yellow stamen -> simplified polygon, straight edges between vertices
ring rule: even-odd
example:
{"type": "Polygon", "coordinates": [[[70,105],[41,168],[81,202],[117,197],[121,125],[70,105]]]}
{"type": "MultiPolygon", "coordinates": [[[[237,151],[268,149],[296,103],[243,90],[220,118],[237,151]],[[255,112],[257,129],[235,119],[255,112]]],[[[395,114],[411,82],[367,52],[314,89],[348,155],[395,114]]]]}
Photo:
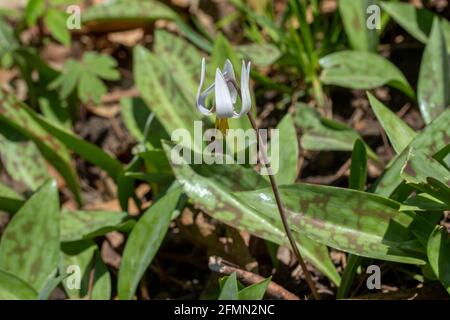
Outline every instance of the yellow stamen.
{"type": "Polygon", "coordinates": [[[230,128],[229,127],[228,123],[227,118],[216,118],[215,124],[215,128],[219,130],[224,136],[226,135],[226,131],[230,128]]]}

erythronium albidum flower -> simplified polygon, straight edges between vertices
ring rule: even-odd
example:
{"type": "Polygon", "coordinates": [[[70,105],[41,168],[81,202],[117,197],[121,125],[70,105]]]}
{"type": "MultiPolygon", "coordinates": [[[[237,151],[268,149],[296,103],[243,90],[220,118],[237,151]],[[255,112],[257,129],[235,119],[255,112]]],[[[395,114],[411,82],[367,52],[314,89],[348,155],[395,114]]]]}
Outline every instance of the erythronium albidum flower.
{"type": "Polygon", "coordinates": [[[205,64],[205,57],[202,61],[200,84],[197,93],[196,103],[199,110],[203,115],[208,116],[216,113],[216,126],[224,135],[228,127],[227,118],[239,118],[248,113],[251,107],[251,97],[249,88],[250,68],[250,61],[247,65],[242,61],[241,79],[240,83],[241,103],[241,110],[237,113],[234,108],[237,100],[238,92],[234,84],[237,83],[233,67],[230,61],[227,59],[222,70],[216,68],[215,82],[202,92],[205,76],[206,69],[205,64]],[[206,97],[214,91],[215,97],[215,104],[210,110],[206,106],[206,97]]]}

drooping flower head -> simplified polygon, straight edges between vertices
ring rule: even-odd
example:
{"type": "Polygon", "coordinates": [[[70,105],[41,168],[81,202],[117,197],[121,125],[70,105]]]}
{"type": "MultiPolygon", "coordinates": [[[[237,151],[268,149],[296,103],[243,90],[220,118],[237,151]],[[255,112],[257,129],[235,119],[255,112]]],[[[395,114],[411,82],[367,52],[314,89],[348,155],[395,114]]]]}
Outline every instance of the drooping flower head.
{"type": "Polygon", "coordinates": [[[236,87],[237,83],[233,67],[230,61],[227,59],[222,70],[216,68],[215,81],[208,88],[202,91],[206,73],[205,58],[203,58],[201,68],[201,78],[199,87],[197,93],[196,103],[199,110],[203,115],[209,116],[215,113],[216,117],[216,127],[225,134],[228,127],[227,118],[239,118],[248,113],[251,107],[251,98],[249,86],[250,74],[250,61],[247,65],[242,61],[240,88],[239,93],[236,87]],[[206,98],[214,91],[215,99],[215,105],[210,109],[206,107],[206,98]],[[238,94],[241,98],[241,108],[239,112],[234,111],[238,94]]]}

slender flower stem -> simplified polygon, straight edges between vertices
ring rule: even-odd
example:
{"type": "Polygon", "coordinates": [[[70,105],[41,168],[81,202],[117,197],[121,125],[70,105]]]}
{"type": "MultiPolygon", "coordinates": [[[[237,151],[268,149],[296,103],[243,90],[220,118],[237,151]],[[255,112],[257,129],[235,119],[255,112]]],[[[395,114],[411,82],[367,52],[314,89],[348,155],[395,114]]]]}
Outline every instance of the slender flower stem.
{"type": "MultiPolygon", "coordinates": [[[[311,275],[298,248],[297,244],[288,225],[287,217],[284,206],[283,206],[278,186],[276,182],[270,162],[268,160],[267,151],[267,147],[261,137],[259,133],[258,127],[254,118],[250,111],[247,115],[250,122],[257,135],[259,148],[261,157],[264,164],[267,170],[271,185],[283,225],[287,236],[293,251],[297,258],[302,269],[307,283],[313,295],[316,300],[320,300],[315,284],[312,279],[311,275]]],[[[229,81],[234,85],[240,97],[240,89],[234,81],[229,81]]]]}

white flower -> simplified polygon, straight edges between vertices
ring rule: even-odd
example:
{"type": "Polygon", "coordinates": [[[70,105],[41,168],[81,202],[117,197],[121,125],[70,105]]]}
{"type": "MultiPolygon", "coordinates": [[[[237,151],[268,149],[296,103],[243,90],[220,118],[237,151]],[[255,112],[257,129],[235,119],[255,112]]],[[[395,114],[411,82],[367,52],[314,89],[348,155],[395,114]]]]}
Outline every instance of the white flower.
{"type": "Polygon", "coordinates": [[[242,106],[239,112],[235,111],[234,106],[237,100],[238,92],[235,87],[236,81],[234,70],[231,63],[227,58],[222,71],[218,68],[216,69],[215,82],[202,92],[205,76],[206,69],[205,66],[205,57],[202,60],[200,84],[197,93],[197,107],[202,114],[208,116],[212,115],[214,111],[218,119],[239,118],[248,113],[251,107],[251,97],[249,88],[250,70],[250,61],[246,66],[244,61],[242,61],[241,79],[240,86],[241,100],[242,106]],[[215,95],[215,107],[209,109],[205,106],[206,98],[214,89],[215,95]]]}

